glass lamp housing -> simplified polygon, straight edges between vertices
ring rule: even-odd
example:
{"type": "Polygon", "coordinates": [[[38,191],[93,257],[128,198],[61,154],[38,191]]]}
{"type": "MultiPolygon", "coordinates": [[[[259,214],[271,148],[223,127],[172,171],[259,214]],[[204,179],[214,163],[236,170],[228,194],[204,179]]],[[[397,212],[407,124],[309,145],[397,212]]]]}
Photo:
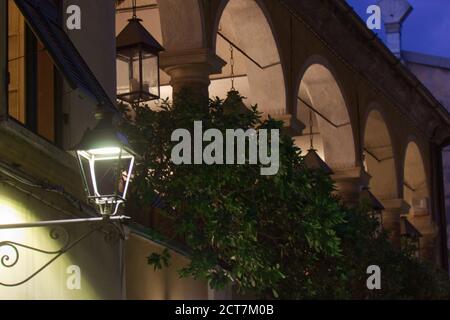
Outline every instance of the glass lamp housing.
{"type": "Polygon", "coordinates": [[[365,200],[369,206],[369,213],[372,218],[378,221],[380,227],[384,226],[383,225],[383,212],[385,209],[381,202],[379,201],[369,189],[370,188],[363,188],[363,189],[361,193],[361,199],[365,200]]]}
{"type": "Polygon", "coordinates": [[[118,99],[126,102],[130,104],[137,104],[157,99],[159,99],[160,95],[159,58],[159,53],[164,50],[162,47],[141,24],[140,19],[132,18],[126,27],[117,37],[117,54],[116,58],[117,64],[117,77],[118,87],[117,89],[118,99]]]}
{"type": "Polygon", "coordinates": [[[86,194],[89,201],[97,206],[101,215],[106,216],[116,215],[119,211],[120,206],[125,202],[127,193],[132,175],[136,156],[129,146],[127,139],[122,134],[115,130],[110,117],[107,117],[100,120],[98,124],[94,129],[86,131],[79,145],[75,148],[86,194]]]}

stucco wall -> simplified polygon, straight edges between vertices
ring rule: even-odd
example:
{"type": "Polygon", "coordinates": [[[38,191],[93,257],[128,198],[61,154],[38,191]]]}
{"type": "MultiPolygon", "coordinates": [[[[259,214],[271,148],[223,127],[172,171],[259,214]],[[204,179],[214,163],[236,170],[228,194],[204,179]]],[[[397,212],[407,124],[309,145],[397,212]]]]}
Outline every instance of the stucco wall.
{"type": "Polygon", "coordinates": [[[125,251],[126,269],[126,285],[127,299],[138,300],[201,300],[208,299],[208,287],[206,283],[189,278],[180,278],[178,272],[182,268],[187,265],[188,261],[185,257],[173,251],[170,251],[171,257],[170,267],[155,271],[154,268],[147,263],[147,257],[153,253],[161,253],[164,249],[164,247],[135,234],[131,234],[126,243],[125,251]]]}
{"type": "MultiPolygon", "coordinates": [[[[63,11],[64,23],[69,16],[65,12],[68,5],[78,5],[81,11],[81,30],[66,30],[67,34],[107,93],[113,102],[116,98],[116,74],[115,53],[116,49],[115,36],[115,0],[63,0],[63,11]]],[[[63,106],[67,121],[64,128],[64,139],[65,147],[69,148],[75,145],[80,139],[82,134],[87,127],[93,127],[95,122],[93,116],[96,106],[94,101],[76,91],[75,92],[66,84],[64,89],[63,106]]]]}
{"type": "MultiPolygon", "coordinates": [[[[121,282],[119,256],[120,242],[106,242],[101,233],[95,233],[61,257],[27,283],[11,288],[0,286],[0,299],[29,299],[33,300],[50,299],[66,300],[87,299],[121,299],[121,282]],[[71,290],[67,283],[71,283],[73,274],[68,272],[71,266],[79,267],[81,285],[80,289],[71,290]]],[[[40,221],[47,219],[69,218],[52,209],[35,199],[3,183],[0,186],[0,223],[14,223],[40,221]]],[[[6,261],[7,265],[18,259],[17,264],[10,268],[0,266],[0,282],[8,284],[19,282],[27,278],[52,259],[56,255],[47,255],[20,247],[18,257],[10,246],[0,246],[0,256],[8,255],[10,259],[6,261]]],[[[13,241],[41,249],[51,251],[58,250],[63,242],[52,240],[49,236],[49,228],[34,228],[19,230],[0,230],[0,241],[13,241]]],[[[89,227],[81,226],[67,228],[74,240],[88,230],[89,232],[89,227]]],[[[62,239],[66,236],[61,233],[62,239]]]]}

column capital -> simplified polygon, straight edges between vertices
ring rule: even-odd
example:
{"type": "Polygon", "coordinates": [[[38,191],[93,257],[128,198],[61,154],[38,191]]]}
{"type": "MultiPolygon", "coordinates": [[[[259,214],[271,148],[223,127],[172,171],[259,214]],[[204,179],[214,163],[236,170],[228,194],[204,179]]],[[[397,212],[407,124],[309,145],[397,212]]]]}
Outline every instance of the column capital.
{"type": "Polygon", "coordinates": [[[334,173],[332,177],[335,181],[354,179],[358,179],[357,180],[362,182],[368,184],[371,177],[370,174],[365,171],[364,168],[363,168],[359,166],[355,166],[357,167],[343,168],[332,168],[334,173]]]}
{"type": "Polygon", "coordinates": [[[403,199],[383,199],[385,200],[380,200],[385,209],[385,211],[390,211],[390,212],[394,211],[399,213],[402,214],[400,215],[409,213],[410,207],[410,205],[403,199]]]}
{"type": "Polygon", "coordinates": [[[184,66],[189,65],[202,65],[209,68],[210,74],[216,74],[220,73],[222,69],[226,64],[226,62],[214,53],[211,49],[203,48],[197,49],[191,49],[171,51],[165,51],[160,53],[160,67],[169,74],[171,70],[184,66]]]}
{"type": "Polygon", "coordinates": [[[386,199],[380,200],[385,209],[383,212],[383,226],[386,230],[390,232],[390,239],[393,244],[396,248],[400,248],[401,244],[400,238],[401,236],[401,228],[400,224],[401,220],[401,216],[409,212],[410,206],[404,199],[399,198],[395,199],[386,199]]]}
{"type": "Polygon", "coordinates": [[[174,51],[168,51],[160,53],[160,66],[171,78],[170,84],[173,88],[174,94],[178,92],[183,88],[189,88],[207,97],[208,97],[208,88],[210,84],[210,75],[220,73],[226,62],[216,55],[212,50],[204,48],[193,49],[174,51]]]}
{"type": "Polygon", "coordinates": [[[356,167],[346,168],[332,169],[334,173],[332,176],[337,188],[337,192],[345,203],[352,204],[358,204],[360,200],[360,193],[364,187],[368,187],[371,176],[365,171],[363,167],[358,166],[356,167]]]}

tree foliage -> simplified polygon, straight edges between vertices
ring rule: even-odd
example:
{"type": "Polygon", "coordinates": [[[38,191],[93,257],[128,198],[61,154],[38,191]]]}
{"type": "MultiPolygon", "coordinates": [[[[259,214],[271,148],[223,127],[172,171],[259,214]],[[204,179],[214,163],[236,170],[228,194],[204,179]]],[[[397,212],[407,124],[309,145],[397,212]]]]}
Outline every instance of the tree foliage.
{"type": "MultiPolygon", "coordinates": [[[[132,123],[123,124],[130,141],[142,158],[137,165],[132,192],[141,206],[149,206],[156,197],[161,197],[168,206],[164,213],[172,219],[177,239],[181,239],[190,251],[190,264],[179,273],[183,276],[207,280],[213,288],[220,289],[231,283],[240,293],[248,293],[260,298],[311,299],[340,298],[439,298],[448,297],[449,288],[446,276],[432,267],[394,249],[389,242],[386,235],[377,231],[377,223],[362,209],[350,209],[343,206],[333,194],[334,188],[331,178],[319,171],[309,170],[305,165],[301,152],[287,135],[282,135],[280,145],[280,170],[276,176],[260,176],[260,165],[174,165],[171,161],[172,148],[178,143],[170,141],[173,130],[183,128],[193,133],[193,121],[202,121],[204,129],[215,128],[223,132],[227,129],[282,129],[283,124],[272,119],[262,120],[255,105],[250,112],[242,112],[242,97],[235,94],[223,101],[218,98],[207,103],[186,91],[178,94],[173,103],[164,102],[160,110],[154,111],[147,107],[134,107],[132,123]],[[369,291],[366,286],[368,265],[379,265],[382,271],[382,290],[369,291]]],[[[149,263],[158,268],[168,265],[167,252],[150,254],[149,263]]]]}

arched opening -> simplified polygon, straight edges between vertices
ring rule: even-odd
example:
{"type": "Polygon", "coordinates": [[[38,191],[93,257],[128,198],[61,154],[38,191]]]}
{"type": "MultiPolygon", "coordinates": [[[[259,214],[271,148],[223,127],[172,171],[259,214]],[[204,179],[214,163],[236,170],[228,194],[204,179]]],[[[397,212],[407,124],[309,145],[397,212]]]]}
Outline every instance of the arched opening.
{"type": "Polygon", "coordinates": [[[295,138],[297,145],[302,149],[304,153],[311,148],[311,139],[312,141],[312,147],[317,150],[322,159],[333,169],[342,169],[354,167],[356,163],[355,156],[355,146],[351,123],[346,104],[342,93],[335,78],[327,67],[321,64],[316,63],[308,66],[301,79],[298,95],[298,99],[296,116],[298,120],[305,124],[306,129],[303,131],[303,135],[295,138]]]}
{"type": "MultiPolygon", "coordinates": [[[[418,255],[422,258],[434,261],[436,257],[436,240],[437,231],[431,216],[431,209],[428,182],[423,159],[419,148],[416,143],[410,142],[407,148],[405,159],[404,174],[404,183],[403,190],[404,200],[411,206],[406,220],[418,231],[419,242],[418,255]]],[[[406,230],[402,230],[402,236],[408,238],[411,236],[411,231],[406,230]]]]}
{"type": "Polygon", "coordinates": [[[269,23],[266,16],[257,1],[239,0],[230,0],[226,4],[217,27],[216,38],[216,54],[227,63],[220,74],[211,76],[210,96],[224,98],[232,86],[230,78],[234,78],[234,88],[247,98],[244,102],[248,105],[258,104],[259,111],[275,117],[286,114],[286,97],[284,77],[277,46],[269,23]]]}
{"type": "Polygon", "coordinates": [[[383,200],[398,199],[398,191],[397,176],[395,166],[395,161],[391,138],[386,124],[380,112],[376,110],[372,110],[367,119],[364,137],[364,163],[365,169],[371,177],[369,185],[371,191],[377,199],[383,200]]]}

